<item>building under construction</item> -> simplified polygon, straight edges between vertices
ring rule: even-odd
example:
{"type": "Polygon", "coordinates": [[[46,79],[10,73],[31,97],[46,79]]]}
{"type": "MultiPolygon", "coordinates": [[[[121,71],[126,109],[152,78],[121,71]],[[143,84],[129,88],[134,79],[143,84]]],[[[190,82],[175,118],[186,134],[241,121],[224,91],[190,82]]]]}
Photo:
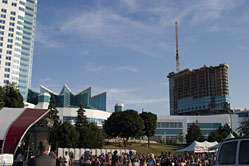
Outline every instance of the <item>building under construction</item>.
{"type": "Polygon", "coordinates": [[[170,96],[170,115],[195,115],[218,114],[225,113],[229,112],[230,108],[229,92],[228,83],[228,70],[229,66],[225,64],[221,64],[218,66],[206,66],[196,69],[192,70],[188,69],[183,70],[176,73],[172,72],[168,75],[169,80],[170,96]]]}

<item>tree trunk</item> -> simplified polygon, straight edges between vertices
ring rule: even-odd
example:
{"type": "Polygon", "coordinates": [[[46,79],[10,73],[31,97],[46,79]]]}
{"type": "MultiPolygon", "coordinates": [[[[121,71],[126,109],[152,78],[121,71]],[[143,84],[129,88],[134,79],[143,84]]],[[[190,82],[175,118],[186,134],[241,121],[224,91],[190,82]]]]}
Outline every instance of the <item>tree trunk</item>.
{"type": "Polygon", "coordinates": [[[148,139],[148,147],[150,147],[150,137],[148,136],[147,135],[148,139]]]}

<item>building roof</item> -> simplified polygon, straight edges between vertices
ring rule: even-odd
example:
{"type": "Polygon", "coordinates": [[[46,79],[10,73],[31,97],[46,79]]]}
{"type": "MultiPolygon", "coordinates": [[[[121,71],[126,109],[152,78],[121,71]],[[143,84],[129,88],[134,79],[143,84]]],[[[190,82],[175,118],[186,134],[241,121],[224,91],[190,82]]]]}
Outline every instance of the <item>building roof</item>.
{"type": "Polygon", "coordinates": [[[17,149],[18,145],[27,132],[32,126],[49,112],[49,110],[47,109],[34,109],[26,108],[28,109],[22,108],[4,108],[0,110],[0,140],[4,140],[2,148],[2,153],[6,153],[15,154],[15,153],[17,149]]]}

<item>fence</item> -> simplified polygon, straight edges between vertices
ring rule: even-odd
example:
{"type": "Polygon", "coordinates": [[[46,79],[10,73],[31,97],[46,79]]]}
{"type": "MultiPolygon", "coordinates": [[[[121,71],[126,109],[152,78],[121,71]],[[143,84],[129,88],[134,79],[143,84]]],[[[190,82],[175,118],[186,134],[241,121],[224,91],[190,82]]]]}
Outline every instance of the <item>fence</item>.
{"type": "Polygon", "coordinates": [[[120,149],[86,149],[80,148],[82,149],[76,148],[58,148],[58,157],[63,157],[66,151],[69,153],[71,152],[75,155],[74,156],[73,160],[79,160],[81,156],[87,153],[93,152],[92,153],[93,155],[97,155],[98,156],[102,154],[108,154],[109,152],[114,153],[112,152],[117,151],[118,156],[119,155],[123,153],[129,153],[127,154],[133,153],[131,154],[136,154],[136,150],[120,149]]]}

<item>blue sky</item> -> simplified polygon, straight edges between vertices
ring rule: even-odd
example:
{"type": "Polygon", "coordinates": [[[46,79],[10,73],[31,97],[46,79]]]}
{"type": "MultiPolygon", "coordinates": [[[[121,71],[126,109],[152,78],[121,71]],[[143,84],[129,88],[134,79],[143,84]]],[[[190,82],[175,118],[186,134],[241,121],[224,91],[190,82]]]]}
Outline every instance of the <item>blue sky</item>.
{"type": "Polygon", "coordinates": [[[115,103],[124,103],[126,109],[135,109],[141,113],[142,109],[162,115],[169,114],[169,89],[167,77],[168,73],[176,70],[175,55],[175,21],[179,21],[179,43],[180,69],[188,68],[193,69],[204,65],[213,66],[225,63],[229,65],[229,81],[230,95],[232,107],[249,107],[249,34],[249,1],[241,0],[145,0],[38,0],[38,7],[32,82],[32,88],[38,91],[40,83],[56,92],[60,90],[65,82],[75,94],[92,85],[93,95],[103,91],[107,91],[107,110],[112,112],[115,103]]]}

